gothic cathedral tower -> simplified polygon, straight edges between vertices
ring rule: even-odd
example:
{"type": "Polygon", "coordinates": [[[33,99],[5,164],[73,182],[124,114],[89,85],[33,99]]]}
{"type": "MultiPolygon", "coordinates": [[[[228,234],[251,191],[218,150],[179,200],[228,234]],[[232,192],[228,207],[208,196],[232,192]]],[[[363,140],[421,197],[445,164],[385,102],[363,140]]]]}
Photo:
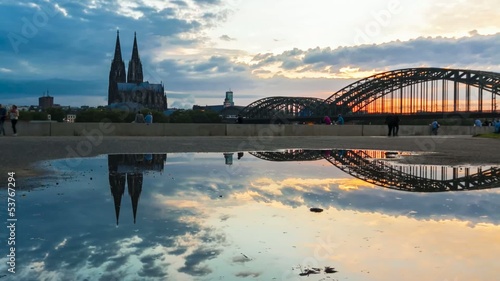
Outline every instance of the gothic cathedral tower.
{"type": "Polygon", "coordinates": [[[113,62],[112,60],[109,79],[108,98],[108,105],[115,102],[118,98],[118,88],[117,83],[125,83],[126,79],[125,66],[121,54],[121,50],[119,36],[119,31],[117,31],[117,36],[114,55],[113,62]]]}
{"type": "Polygon", "coordinates": [[[134,31],[134,39],[132,55],[131,59],[129,62],[127,76],[127,83],[136,83],[134,84],[142,83],[143,81],[142,63],[141,62],[139,56],[138,48],[137,43],[136,34],[134,31]]]}

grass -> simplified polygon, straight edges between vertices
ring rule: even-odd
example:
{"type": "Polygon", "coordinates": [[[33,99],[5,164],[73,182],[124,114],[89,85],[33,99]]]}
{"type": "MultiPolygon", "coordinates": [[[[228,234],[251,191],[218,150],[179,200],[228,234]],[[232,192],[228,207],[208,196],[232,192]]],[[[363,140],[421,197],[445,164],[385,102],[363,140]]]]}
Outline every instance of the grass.
{"type": "Polygon", "coordinates": [[[496,139],[500,139],[500,134],[498,133],[487,133],[485,134],[477,134],[473,136],[475,137],[492,138],[496,139]]]}

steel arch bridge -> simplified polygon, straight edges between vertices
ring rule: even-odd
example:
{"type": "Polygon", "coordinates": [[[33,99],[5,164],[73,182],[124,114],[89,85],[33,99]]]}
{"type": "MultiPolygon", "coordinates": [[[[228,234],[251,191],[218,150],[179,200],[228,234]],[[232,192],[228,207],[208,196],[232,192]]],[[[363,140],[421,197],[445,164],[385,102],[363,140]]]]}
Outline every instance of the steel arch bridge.
{"type": "Polygon", "coordinates": [[[375,185],[398,190],[412,192],[433,192],[456,191],[474,190],[496,188],[500,187],[500,167],[476,168],[475,173],[471,173],[472,168],[463,168],[461,176],[458,167],[415,165],[406,165],[392,164],[386,161],[374,159],[383,157],[384,151],[348,150],[287,150],[278,152],[250,152],[253,156],[270,161],[313,161],[325,159],[336,167],[354,177],[375,185]]]}
{"type": "Polygon", "coordinates": [[[459,112],[482,111],[487,110],[485,103],[489,105],[491,111],[495,110],[496,104],[496,98],[500,92],[500,73],[473,70],[438,68],[407,68],[380,73],[357,81],[345,87],[326,99],[328,103],[341,108],[342,113],[363,111],[374,112],[412,113],[423,112],[459,112]],[[491,92],[491,103],[484,94],[485,91],[491,92]]]}
{"type": "Polygon", "coordinates": [[[270,119],[277,116],[294,119],[314,118],[320,118],[325,115],[342,114],[375,114],[388,113],[411,114],[434,113],[471,113],[497,112],[497,98],[500,93],[500,73],[475,70],[439,68],[408,68],[389,71],[373,75],[355,82],[341,89],[326,99],[303,97],[269,97],[258,100],[244,108],[240,113],[244,118],[253,119],[270,119]]]}
{"type": "Polygon", "coordinates": [[[320,98],[304,97],[268,97],[256,101],[244,108],[239,112],[244,118],[253,119],[259,119],[263,120],[276,119],[280,120],[285,119],[287,120],[315,118],[319,116],[324,116],[330,113],[330,105],[320,98]]]}

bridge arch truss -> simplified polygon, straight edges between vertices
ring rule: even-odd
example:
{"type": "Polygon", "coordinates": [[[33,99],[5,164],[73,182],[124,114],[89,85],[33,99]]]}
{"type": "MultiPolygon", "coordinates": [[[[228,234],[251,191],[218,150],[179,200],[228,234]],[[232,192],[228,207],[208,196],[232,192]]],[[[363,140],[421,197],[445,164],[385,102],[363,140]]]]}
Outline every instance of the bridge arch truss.
{"type": "Polygon", "coordinates": [[[385,155],[383,151],[349,150],[314,150],[293,149],[277,152],[250,152],[250,154],[258,158],[269,161],[315,161],[324,159],[342,171],[354,177],[375,185],[391,189],[412,192],[433,192],[460,191],[498,188],[500,181],[500,167],[465,167],[465,168],[442,166],[414,165],[392,164],[388,161],[380,160],[385,155]]]}
{"type": "Polygon", "coordinates": [[[265,119],[282,118],[288,120],[308,118],[320,118],[326,115],[330,115],[330,105],[320,98],[304,97],[267,97],[256,101],[244,108],[239,112],[244,117],[250,119],[265,119]]]}
{"type": "Polygon", "coordinates": [[[326,99],[331,106],[342,113],[394,113],[407,114],[427,112],[496,112],[500,107],[497,103],[497,98],[500,93],[500,73],[473,70],[436,68],[409,68],[384,72],[359,80],[345,87],[326,99]]]}

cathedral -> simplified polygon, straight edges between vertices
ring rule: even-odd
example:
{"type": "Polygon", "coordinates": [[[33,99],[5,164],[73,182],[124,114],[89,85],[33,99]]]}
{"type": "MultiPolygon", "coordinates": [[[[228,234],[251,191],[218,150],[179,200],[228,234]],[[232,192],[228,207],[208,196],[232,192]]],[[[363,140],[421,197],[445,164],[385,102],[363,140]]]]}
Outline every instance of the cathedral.
{"type": "Polygon", "coordinates": [[[167,109],[167,98],[164,92],[164,88],[163,84],[151,84],[147,81],[143,81],[143,72],[137,44],[136,34],[134,32],[134,38],[132,54],[127,73],[125,71],[125,65],[122,59],[119,35],[119,31],[117,31],[117,36],[114,57],[112,61],[109,79],[108,98],[108,106],[120,104],[137,104],[141,107],[159,111],[163,111],[167,109]]]}

